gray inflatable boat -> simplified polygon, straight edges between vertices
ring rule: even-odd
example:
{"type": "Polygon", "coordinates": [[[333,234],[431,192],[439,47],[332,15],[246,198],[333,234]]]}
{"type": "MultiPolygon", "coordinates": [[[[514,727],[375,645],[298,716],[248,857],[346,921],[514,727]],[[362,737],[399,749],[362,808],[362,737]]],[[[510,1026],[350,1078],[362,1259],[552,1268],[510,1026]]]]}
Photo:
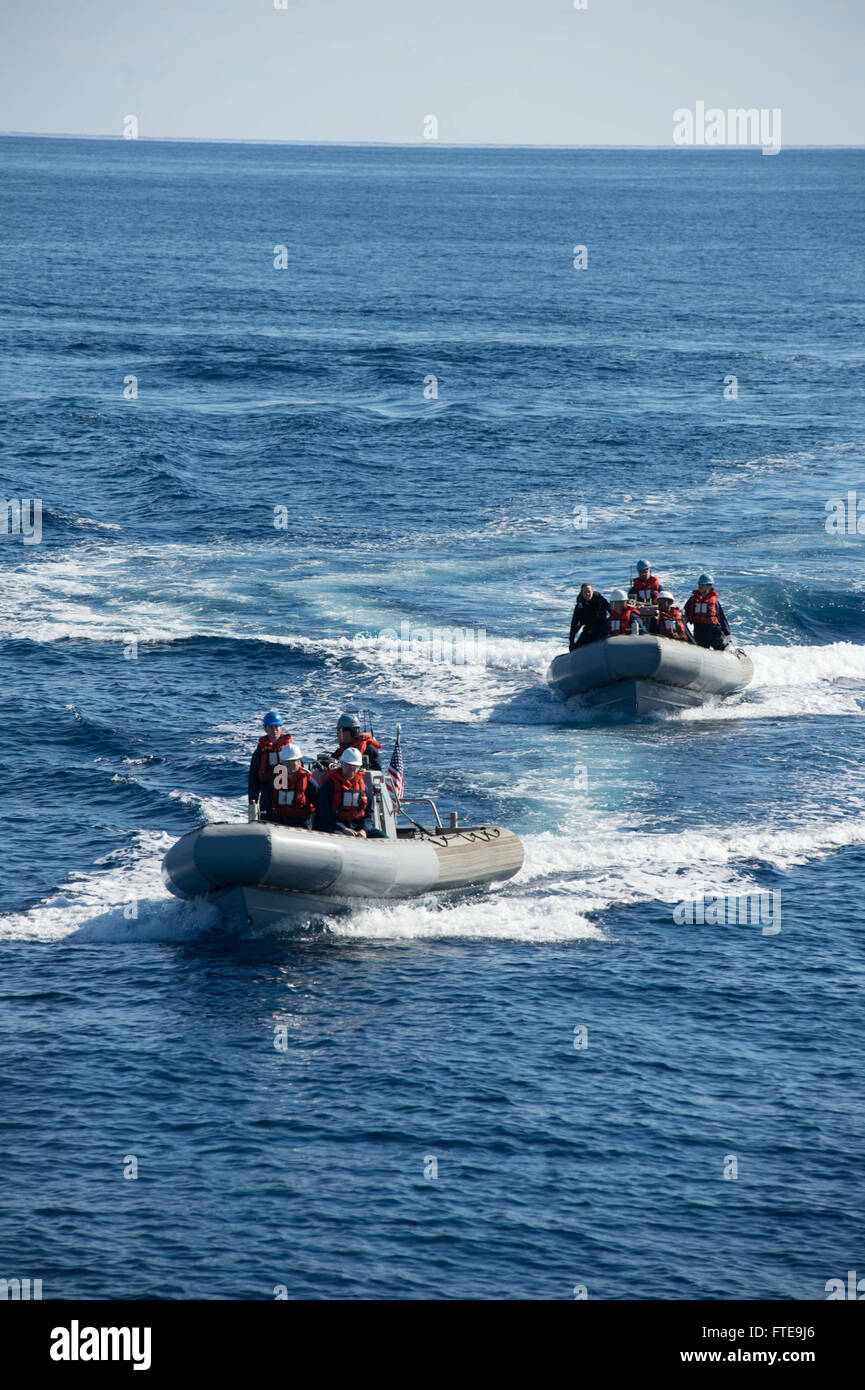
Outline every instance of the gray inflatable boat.
{"type": "Polygon", "coordinates": [[[581,704],[592,709],[636,715],[674,711],[701,705],[711,698],[733,695],[744,689],[753,678],[753,665],[748,655],[736,648],[718,651],[647,633],[603,639],[555,657],[546,678],[555,695],[566,702],[578,697],[581,704]]]}
{"type": "Polygon", "coordinates": [[[512,832],[497,826],[459,826],[454,815],[449,826],[442,826],[434,803],[427,798],[416,798],[431,805],[437,825],[428,828],[415,823],[397,828],[396,811],[380,773],[366,773],[372,808],[368,826],[382,829],[383,838],[358,838],[267,823],[209,823],[187,834],[168,851],[163,862],[163,879],[168,889],[180,898],[209,900],[228,913],[244,915],[251,924],[266,925],[282,919],[329,915],[371,899],[393,900],[475,887],[512,877],[521,867],[524,855],[522,841],[512,832]]]}

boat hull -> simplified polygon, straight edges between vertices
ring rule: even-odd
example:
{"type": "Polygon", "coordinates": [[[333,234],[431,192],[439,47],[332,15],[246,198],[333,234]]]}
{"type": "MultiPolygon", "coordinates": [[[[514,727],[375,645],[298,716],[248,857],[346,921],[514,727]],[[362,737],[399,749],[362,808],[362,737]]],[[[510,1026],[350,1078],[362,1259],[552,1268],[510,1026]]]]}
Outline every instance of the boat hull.
{"type": "Polygon", "coordinates": [[[675,711],[704,704],[709,699],[733,695],[744,689],[753,677],[753,665],[749,657],[737,648],[720,652],[647,634],[604,639],[556,657],[550,667],[546,678],[555,695],[565,701],[577,699],[588,708],[639,715],[675,711]]]}
{"type": "Polygon", "coordinates": [[[255,923],[295,916],[308,917],[344,909],[368,899],[401,899],[473,887],[512,877],[523,864],[523,845],[515,834],[499,827],[468,827],[386,839],[361,839],[261,823],[211,823],[187,834],[168,851],[163,862],[163,878],[169,891],[181,898],[207,898],[226,912],[240,912],[255,923]]]}
{"type": "Polygon", "coordinates": [[[280,889],[251,887],[237,887],[220,890],[210,895],[208,899],[224,916],[245,921],[250,925],[265,927],[280,925],[293,928],[305,926],[322,917],[342,915],[351,910],[350,902],[280,889]]]}

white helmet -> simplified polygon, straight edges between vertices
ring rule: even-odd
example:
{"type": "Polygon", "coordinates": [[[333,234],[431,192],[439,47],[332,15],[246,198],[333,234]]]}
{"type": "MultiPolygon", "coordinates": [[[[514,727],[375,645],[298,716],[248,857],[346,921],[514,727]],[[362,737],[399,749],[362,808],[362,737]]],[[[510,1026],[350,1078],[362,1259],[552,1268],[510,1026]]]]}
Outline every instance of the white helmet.
{"type": "Polygon", "coordinates": [[[662,590],[658,595],[658,600],[663,599],[668,599],[672,602],[676,602],[675,601],[673,594],[666,590],[662,590]]]}
{"type": "Polygon", "coordinates": [[[627,596],[623,590],[619,589],[614,589],[610,591],[609,597],[609,601],[613,602],[616,601],[626,601],[627,596]]]}
{"type": "Polygon", "coordinates": [[[362,767],[363,760],[360,753],[357,749],[349,747],[343,752],[340,759],[341,764],[357,768],[362,767]]]}
{"type": "Polygon", "coordinates": [[[279,761],[284,764],[297,760],[301,760],[302,756],[302,752],[298,745],[294,744],[292,741],[280,748],[278,755],[279,761]]]}

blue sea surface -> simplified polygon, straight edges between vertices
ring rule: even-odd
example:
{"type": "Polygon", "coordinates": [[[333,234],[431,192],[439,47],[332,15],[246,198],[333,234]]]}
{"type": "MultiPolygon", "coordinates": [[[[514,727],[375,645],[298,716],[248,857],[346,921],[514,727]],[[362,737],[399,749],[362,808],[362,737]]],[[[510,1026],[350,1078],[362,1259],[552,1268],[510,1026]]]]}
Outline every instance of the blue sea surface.
{"type": "Polygon", "coordinates": [[[41,540],[0,533],[0,948],[2,1068],[0,1278],[42,1278],[45,1298],[329,1298],[715,1299],[821,1299],[828,1281],[863,1267],[865,905],[865,538],[827,530],[827,504],[865,496],[865,154],[861,150],[756,152],[317,147],[9,138],[0,140],[0,496],[42,500],[41,540]],[[276,704],[305,753],[329,747],[342,708],[368,708],[387,757],[400,722],[408,793],[520,834],[527,860],[515,880],[475,893],[366,907],[295,929],[255,929],[167,893],[159,866],[173,840],[206,820],[246,817],[246,766],[265,710],[276,704]],[[682,601],[707,567],[756,676],[743,697],[663,720],[605,720],[553,702],[544,671],[565,644],[577,585],[621,585],[644,555],[682,601]],[[731,901],[779,893],[780,925],[676,921],[676,903],[703,895],[731,901]]]}

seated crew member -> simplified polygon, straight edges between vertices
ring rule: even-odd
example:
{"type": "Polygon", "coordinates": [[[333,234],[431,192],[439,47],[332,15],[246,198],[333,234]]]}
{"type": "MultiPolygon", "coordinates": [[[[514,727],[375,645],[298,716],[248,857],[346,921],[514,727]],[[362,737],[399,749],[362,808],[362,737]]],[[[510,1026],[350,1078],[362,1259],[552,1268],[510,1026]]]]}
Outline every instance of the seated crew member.
{"type": "Polygon", "coordinates": [[[603,637],[606,621],[609,611],[609,604],[602,594],[595,592],[591,583],[586,582],[582,584],[574,607],[569,636],[569,650],[586,645],[603,637]],[[581,629],[579,638],[575,635],[581,629]]]}
{"type": "Polygon", "coordinates": [[[605,636],[627,635],[638,632],[646,633],[646,629],[641,617],[636,608],[629,603],[625,594],[621,589],[615,589],[610,592],[610,613],[606,622],[605,636]]]}
{"type": "Polygon", "coordinates": [[[342,713],[337,723],[338,747],[331,756],[339,761],[346,748],[355,748],[367,761],[367,765],[373,770],[382,771],[377,751],[383,746],[371,734],[363,732],[360,717],[353,713],[342,713]]]}
{"type": "Polygon", "coordinates": [[[291,734],[282,732],[282,719],[277,711],[271,710],[264,717],[265,734],[260,738],[251,758],[248,779],[249,820],[256,820],[259,807],[262,815],[266,815],[270,808],[273,777],[278,761],[279,750],[291,741],[291,734]]]}
{"type": "Polygon", "coordinates": [[[640,559],[637,566],[638,576],[632,580],[627,596],[632,599],[638,604],[655,604],[661,588],[660,579],[652,574],[651,568],[648,562],[640,559]]]}
{"type": "Polygon", "coordinates": [[[367,833],[362,825],[369,808],[361,753],[356,748],[348,747],[343,750],[338,768],[332,770],[322,780],[318,788],[318,795],[314,826],[314,830],[365,838],[367,833]]]}
{"type": "Polygon", "coordinates": [[[654,626],[654,630],[658,635],[693,644],[694,640],[684,623],[682,612],[675,604],[674,596],[668,591],[661,591],[658,596],[658,614],[654,626]]]}
{"type": "Polygon", "coordinates": [[[692,624],[696,643],[702,647],[723,650],[730,645],[732,640],[730,627],[722,608],[711,575],[704,573],[699,576],[698,587],[693,590],[684,607],[683,615],[692,624]]]}
{"type": "Polygon", "coordinates": [[[302,766],[302,752],[296,744],[292,742],[280,749],[272,785],[270,807],[264,819],[273,822],[298,828],[308,828],[317,802],[317,788],[311,779],[309,772],[302,766]]]}

